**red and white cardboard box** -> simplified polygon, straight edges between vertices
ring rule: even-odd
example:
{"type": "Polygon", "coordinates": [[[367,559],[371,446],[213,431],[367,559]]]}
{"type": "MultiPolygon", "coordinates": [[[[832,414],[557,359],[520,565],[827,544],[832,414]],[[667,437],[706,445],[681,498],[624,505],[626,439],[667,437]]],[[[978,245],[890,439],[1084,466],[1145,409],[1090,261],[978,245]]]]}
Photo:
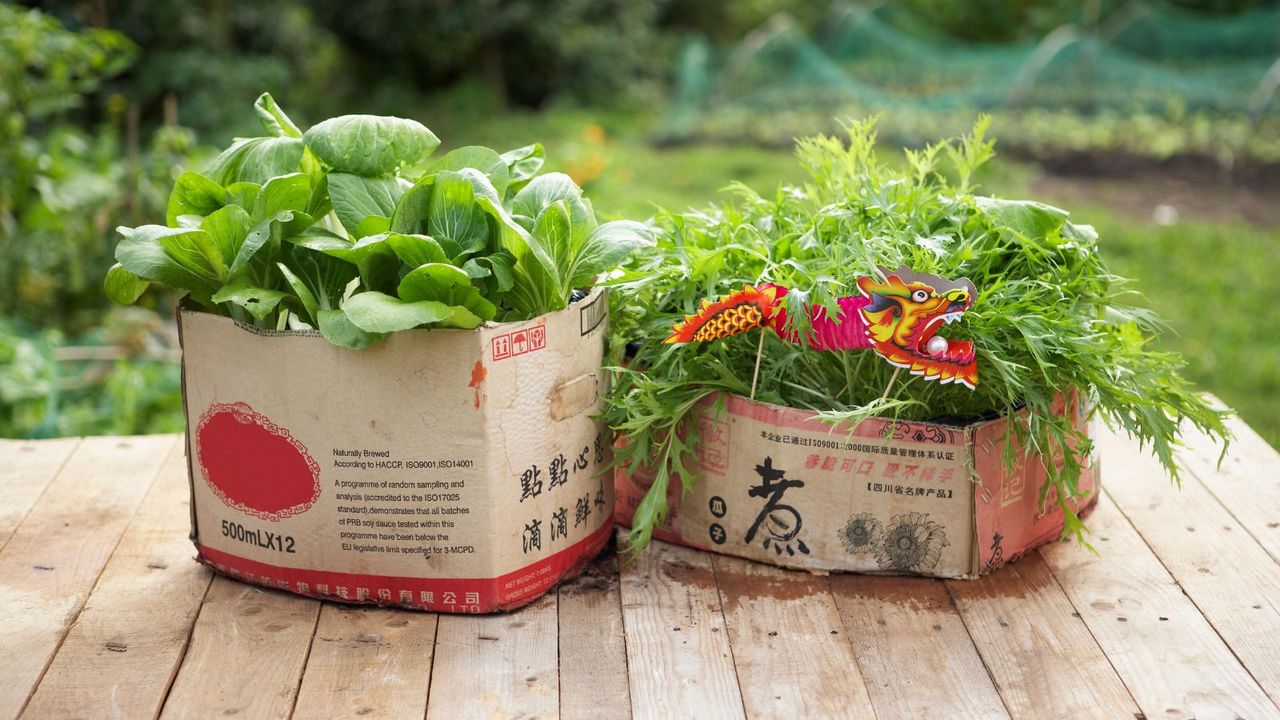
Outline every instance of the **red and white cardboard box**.
{"type": "MultiPolygon", "coordinates": [[[[914,574],[950,578],[971,578],[984,574],[1061,535],[1064,515],[1052,496],[1039,502],[1046,474],[1039,457],[1021,455],[1012,470],[1005,467],[1006,418],[961,426],[871,418],[850,429],[819,422],[812,411],[776,406],[733,395],[708,397],[695,411],[699,474],[688,493],[674,478],[668,494],[671,511],[654,538],[786,567],[819,571],[914,574]]],[[[629,526],[633,513],[652,482],[652,473],[626,474],[621,468],[616,472],[618,523],[629,526]]],[[[1098,495],[1098,463],[1092,457],[1081,474],[1080,489],[1087,494],[1074,505],[1081,515],[1091,509],[1098,495]]],[[[1076,402],[1062,404],[1079,428],[1085,425],[1084,415],[1076,402]]]]}
{"type": "Polygon", "coordinates": [[[371,348],[355,351],[336,347],[312,331],[270,332],[242,325],[228,318],[185,308],[179,311],[194,540],[200,561],[240,580],[314,597],[460,613],[486,613],[522,606],[581,569],[606,544],[612,526],[613,482],[606,472],[611,438],[596,420],[606,383],[601,367],[607,296],[601,289],[565,309],[521,323],[489,324],[473,330],[413,330],[392,334],[371,348]]]}

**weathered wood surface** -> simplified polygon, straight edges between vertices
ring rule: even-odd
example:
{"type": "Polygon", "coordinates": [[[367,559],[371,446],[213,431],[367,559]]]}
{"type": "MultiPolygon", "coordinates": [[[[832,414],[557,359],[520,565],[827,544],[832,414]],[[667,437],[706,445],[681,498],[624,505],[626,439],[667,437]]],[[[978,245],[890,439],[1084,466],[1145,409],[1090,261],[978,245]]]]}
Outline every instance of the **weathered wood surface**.
{"type": "Polygon", "coordinates": [[[1280,719],[1280,455],[1236,420],[1237,445],[1220,466],[1217,448],[1195,432],[1178,454],[1183,489],[1173,490],[1157,463],[1126,439],[1104,431],[1099,439],[1105,493],[1089,523],[1095,554],[1070,542],[1048,546],[981,580],[945,582],[919,578],[809,575],[659,543],[632,565],[606,553],[580,578],[513,614],[483,617],[439,615],[325,603],[216,578],[191,560],[182,444],[172,437],[0,442],[0,707],[0,718],[158,717],[683,718],[1112,717],[1280,719]]]}

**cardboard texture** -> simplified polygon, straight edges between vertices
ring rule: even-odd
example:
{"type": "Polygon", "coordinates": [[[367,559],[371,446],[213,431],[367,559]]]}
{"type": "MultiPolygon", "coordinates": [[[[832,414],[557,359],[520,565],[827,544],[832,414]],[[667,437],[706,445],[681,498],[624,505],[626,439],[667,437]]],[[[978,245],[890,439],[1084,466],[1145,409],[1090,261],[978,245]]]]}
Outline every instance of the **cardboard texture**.
{"type": "Polygon", "coordinates": [[[355,352],[332,345],[313,331],[269,332],[241,325],[228,318],[183,308],[180,315],[194,540],[200,561],[237,579],[315,597],[452,612],[485,613],[526,604],[578,570],[604,546],[612,526],[613,482],[605,473],[611,441],[595,419],[606,387],[601,367],[607,298],[599,289],[568,308],[527,322],[485,325],[475,330],[414,330],[392,334],[373,347],[355,352]]]}
{"type": "MultiPolygon", "coordinates": [[[[1046,474],[1038,459],[1022,462],[1007,473],[1003,459],[1006,418],[963,426],[873,418],[863,421],[852,434],[813,419],[814,412],[752,401],[740,396],[728,395],[706,399],[695,411],[701,472],[691,491],[683,494],[677,481],[670,488],[671,513],[654,538],[800,570],[876,573],[904,573],[950,578],[971,578],[984,574],[1061,535],[1063,514],[1051,497],[1042,511],[1038,496],[1046,474]]],[[[617,521],[626,526],[652,480],[652,474],[633,477],[617,471],[617,521]]],[[[1076,509],[1086,513],[1096,501],[1099,475],[1096,458],[1091,460],[1081,476],[1081,487],[1090,493],[1076,509]]],[[[1084,418],[1076,402],[1063,405],[1080,428],[1084,418]]]]}

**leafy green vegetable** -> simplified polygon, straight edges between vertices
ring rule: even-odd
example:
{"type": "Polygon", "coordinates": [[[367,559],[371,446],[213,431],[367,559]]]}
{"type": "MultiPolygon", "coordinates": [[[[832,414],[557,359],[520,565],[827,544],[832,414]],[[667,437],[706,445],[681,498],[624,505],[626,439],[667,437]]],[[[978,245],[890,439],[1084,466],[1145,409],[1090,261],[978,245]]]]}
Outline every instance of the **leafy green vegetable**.
{"type": "Polygon", "coordinates": [[[118,229],[124,236],[104,283],[109,298],[123,304],[135,303],[152,282],[185,291],[204,308],[265,329],[316,329],[331,342],[351,349],[367,347],[388,333],[418,327],[474,328],[484,322],[523,320],[567,306],[573,290],[589,286],[653,236],[649,226],[625,220],[599,225],[579,188],[564,174],[536,177],[545,153],[537,143],[504,154],[479,146],[462,147],[439,158],[416,177],[404,174],[421,167],[440,142],[430,130],[411,120],[358,115],[330,119],[303,132],[266,93],[254,105],[266,136],[237,140],[202,173],[185,173],[173,184],[165,224],[118,229]]]}
{"type": "Polygon", "coordinates": [[[392,332],[440,322],[450,317],[451,308],[443,303],[432,301],[407,301],[378,292],[371,291],[357,294],[343,303],[343,310],[353,324],[369,332],[392,332]]]}
{"type": "Polygon", "coordinates": [[[273,177],[298,170],[304,148],[301,139],[286,137],[256,137],[238,139],[226,150],[216,157],[206,172],[207,177],[217,183],[226,186],[239,182],[247,182],[260,184],[273,177]]]}
{"type": "Polygon", "coordinates": [[[126,269],[120,263],[116,263],[108,271],[105,282],[105,288],[108,296],[115,302],[126,305],[136,302],[148,287],[149,283],[126,269]]]}
{"type": "Polygon", "coordinates": [[[229,193],[219,184],[194,172],[185,172],[178,178],[170,195],[166,215],[166,223],[171,226],[177,224],[179,217],[189,215],[204,217],[222,208],[230,199],[229,193]]]}
{"type": "Polygon", "coordinates": [[[303,142],[324,163],[334,170],[369,177],[390,175],[403,166],[412,166],[422,161],[439,146],[440,141],[429,129],[415,121],[401,118],[364,115],[349,115],[326,120],[303,133],[303,142]]]}
{"type": "MultiPolygon", "coordinates": [[[[1171,453],[1183,421],[1220,438],[1227,435],[1220,412],[1209,407],[1178,374],[1181,358],[1149,347],[1161,324],[1151,313],[1132,305],[1127,281],[1111,273],[1100,256],[1098,235],[1090,226],[1071,223],[1067,212],[1034,202],[976,196],[969,179],[995,153],[983,120],[967,138],[906,152],[905,171],[893,171],[877,158],[872,124],[851,124],[848,138],[816,137],[799,141],[797,155],[809,178],[766,197],[736,185],[732,201],[702,210],[658,215],[662,234],[653,249],[636,255],[613,284],[612,346],[634,343],[639,349],[625,370],[618,370],[604,415],[621,439],[616,461],[627,470],[653,469],[654,483],[637,510],[628,542],[632,552],[642,548],[665,513],[670,482],[697,482],[697,430],[688,420],[695,403],[716,392],[747,394],[761,336],[754,333],[705,344],[677,348],[660,343],[675,322],[696,310],[700,301],[748,284],[772,281],[793,289],[785,298],[793,323],[805,323],[804,302],[835,310],[835,299],[857,293],[853,281],[884,266],[972,279],[980,294],[953,333],[977,344],[981,377],[975,391],[911,378],[889,384],[895,368],[869,352],[821,352],[765,334],[756,399],[805,409],[847,429],[870,415],[964,423],[1025,410],[1025,423],[1008,424],[1019,443],[1008,443],[1005,461],[1013,464],[1017,445],[1042,454],[1048,476],[1040,500],[1056,499],[1067,515],[1064,533],[1082,537],[1084,527],[1067,502],[1078,495],[1081,462],[1092,449],[1087,437],[1054,411],[1055,399],[1078,390],[1095,412],[1153,449],[1172,475],[1178,472],[1171,453]]],[[[513,203],[513,212],[527,214],[522,203],[513,203]]]]}
{"type": "Polygon", "coordinates": [[[529,183],[543,165],[545,161],[545,152],[542,144],[533,144],[503,153],[500,157],[508,165],[509,175],[509,182],[507,191],[512,193],[517,192],[529,183]]]}
{"type": "Polygon", "coordinates": [[[360,224],[370,217],[390,218],[398,202],[411,185],[401,178],[367,178],[352,174],[335,172],[328,176],[328,190],[334,212],[344,228],[355,237],[360,224]]]}

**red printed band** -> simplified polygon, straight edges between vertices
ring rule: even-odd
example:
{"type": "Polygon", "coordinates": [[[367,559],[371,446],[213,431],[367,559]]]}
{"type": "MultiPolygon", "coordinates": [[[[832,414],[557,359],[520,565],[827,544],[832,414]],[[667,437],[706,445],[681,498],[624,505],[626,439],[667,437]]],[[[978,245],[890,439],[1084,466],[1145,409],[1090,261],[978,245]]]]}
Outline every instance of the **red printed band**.
{"type": "Polygon", "coordinates": [[[599,552],[606,542],[613,525],[607,522],[583,540],[550,556],[518,570],[495,578],[444,578],[436,579],[374,575],[281,567],[239,557],[197,543],[198,560],[220,572],[243,581],[317,598],[347,602],[407,606],[429,611],[476,614],[512,609],[531,601],[565,577],[575,573],[599,552]]]}
{"type": "MultiPolygon", "coordinates": [[[[902,440],[953,445],[961,445],[964,441],[962,431],[957,428],[926,422],[896,421],[878,417],[868,418],[857,424],[851,435],[846,429],[847,425],[836,426],[821,422],[814,411],[774,405],[752,400],[739,395],[724,394],[726,411],[729,415],[751,419],[772,426],[820,433],[843,443],[852,437],[871,439],[902,440]]],[[[713,395],[700,401],[704,407],[713,408],[718,396],[713,395]]]]}

